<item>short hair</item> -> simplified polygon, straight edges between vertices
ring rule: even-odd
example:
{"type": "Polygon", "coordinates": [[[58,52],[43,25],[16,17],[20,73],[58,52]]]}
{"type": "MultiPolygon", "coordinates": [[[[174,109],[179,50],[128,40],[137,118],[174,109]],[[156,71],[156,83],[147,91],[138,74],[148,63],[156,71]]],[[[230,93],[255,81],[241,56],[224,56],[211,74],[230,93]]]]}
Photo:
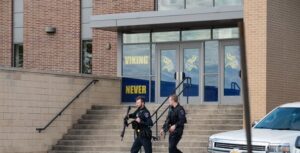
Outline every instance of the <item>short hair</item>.
{"type": "Polygon", "coordinates": [[[171,100],[174,100],[177,104],[178,102],[178,96],[175,94],[173,94],[168,97],[173,99],[171,100]]]}
{"type": "Polygon", "coordinates": [[[136,101],[141,100],[141,102],[145,103],[145,98],[142,96],[138,96],[137,98],[136,96],[136,101]]]}

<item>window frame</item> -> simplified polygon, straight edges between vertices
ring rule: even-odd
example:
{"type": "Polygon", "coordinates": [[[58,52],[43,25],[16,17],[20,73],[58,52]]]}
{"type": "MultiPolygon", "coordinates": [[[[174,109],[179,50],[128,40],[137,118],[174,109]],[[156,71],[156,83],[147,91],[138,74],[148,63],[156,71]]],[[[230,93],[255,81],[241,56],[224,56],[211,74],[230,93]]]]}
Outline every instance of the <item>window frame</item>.
{"type": "Polygon", "coordinates": [[[84,55],[84,47],[86,42],[88,44],[89,42],[92,46],[92,51],[91,55],[93,55],[93,41],[92,39],[88,39],[86,40],[82,40],[81,43],[80,59],[80,73],[83,74],[91,74],[93,73],[93,69],[92,64],[93,59],[91,56],[91,73],[84,73],[84,67],[83,69],[84,63],[83,65],[84,59],[83,61],[84,55]]]}
{"type": "MultiPolygon", "coordinates": [[[[13,65],[11,66],[18,68],[22,68],[24,65],[24,47],[23,43],[14,43],[13,46],[13,56],[12,54],[13,58],[12,56],[13,61],[13,65]],[[18,66],[17,63],[17,51],[19,52],[20,50],[20,46],[22,46],[22,59],[21,66],[18,66]]],[[[20,56],[18,59],[19,60],[20,60],[20,56]]],[[[19,53],[18,54],[19,57],[19,53]]]]}

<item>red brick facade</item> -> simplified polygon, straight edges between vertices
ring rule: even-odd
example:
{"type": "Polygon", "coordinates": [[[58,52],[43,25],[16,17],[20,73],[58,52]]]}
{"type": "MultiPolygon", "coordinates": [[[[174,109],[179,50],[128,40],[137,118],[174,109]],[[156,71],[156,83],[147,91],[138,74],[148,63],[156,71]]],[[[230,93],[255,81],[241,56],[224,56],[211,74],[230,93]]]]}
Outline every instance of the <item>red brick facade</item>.
{"type": "Polygon", "coordinates": [[[11,66],[12,40],[12,0],[0,0],[0,66],[11,66]]]}
{"type": "MultiPolygon", "coordinates": [[[[117,32],[111,32],[95,29],[93,32],[93,74],[107,75],[112,76],[116,76],[117,74],[117,32]],[[107,44],[111,44],[111,49],[109,50],[106,49],[107,44]]],[[[128,12],[133,12],[150,11],[154,9],[154,0],[94,0],[93,9],[93,14],[95,15],[108,14],[128,12]]]]}
{"type": "MultiPolygon", "coordinates": [[[[24,62],[23,67],[26,69],[30,69],[48,71],[79,73],[80,69],[80,52],[81,48],[80,43],[80,0],[46,0],[40,1],[24,0],[24,62]],[[44,29],[49,26],[56,27],[56,34],[47,34],[44,29]]],[[[93,74],[115,76],[117,75],[117,33],[95,29],[93,31],[93,74]],[[107,49],[107,44],[111,44],[111,48],[107,49]]],[[[154,0],[124,0],[120,1],[116,0],[93,0],[93,15],[131,12],[150,11],[154,9],[154,0]]],[[[1,5],[0,24],[1,28],[0,49],[0,65],[11,66],[12,42],[12,13],[11,0],[0,0],[1,5]]]]}
{"type": "Polygon", "coordinates": [[[24,0],[24,68],[27,69],[43,70],[48,71],[57,71],[77,73],[79,72],[80,56],[80,0],[44,0],[40,1],[24,0]],[[47,34],[44,29],[49,26],[56,27],[56,34],[47,34]]]}

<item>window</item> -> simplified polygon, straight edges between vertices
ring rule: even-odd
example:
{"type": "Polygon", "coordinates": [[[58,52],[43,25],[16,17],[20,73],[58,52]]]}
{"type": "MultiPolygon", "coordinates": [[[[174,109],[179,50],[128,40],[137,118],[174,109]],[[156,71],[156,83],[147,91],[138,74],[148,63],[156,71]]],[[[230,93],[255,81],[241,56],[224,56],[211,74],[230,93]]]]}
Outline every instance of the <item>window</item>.
{"type": "Polygon", "coordinates": [[[213,39],[224,39],[239,38],[239,31],[237,27],[233,27],[235,28],[223,28],[213,29],[213,39]]]}
{"type": "Polygon", "coordinates": [[[13,56],[14,60],[13,66],[16,67],[23,67],[23,44],[15,44],[14,47],[14,52],[13,56]]]}
{"type": "Polygon", "coordinates": [[[213,0],[186,0],[186,7],[187,9],[192,8],[204,8],[213,7],[213,0]]]}
{"type": "Polygon", "coordinates": [[[242,1],[244,0],[156,0],[157,4],[157,10],[161,11],[162,10],[177,10],[181,9],[202,8],[222,7],[223,6],[233,6],[237,5],[241,6],[243,2],[242,1]]]}
{"type": "Polygon", "coordinates": [[[81,73],[87,74],[91,74],[92,72],[92,41],[90,40],[83,40],[82,45],[81,63],[81,73]]]}
{"type": "Polygon", "coordinates": [[[182,41],[186,41],[199,40],[207,40],[211,39],[211,30],[209,29],[202,29],[198,30],[192,30],[182,31],[182,41]]]}
{"type": "Polygon", "coordinates": [[[144,75],[149,75],[150,73],[150,61],[151,63],[150,54],[150,44],[140,44],[136,45],[124,45],[123,48],[123,76],[127,76],[144,75]]]}
{"type": "Polygon", "coordinates": [[[215,0],[215,6],[231,6],[238,5],[242,5],[242,0],[215,0]]]}
{"type": "Polygon", "coordinates": [[[219,66],[219,42],[217,41],[209,41],[205,42],[205,53],[204,58],[205,62],[204,71],[204,101],[209,102],[214,102],[218,101],[218,88],[219,66]]]}
{"type": "Polygon", "coordinates": [[[150,33],[138,33],[134,34],[123,34],[123,43],[148,43],[150,42],[150,33]]]}
{"type": "Polygon", "coordinates": [[[157,0],[158,8],[158,10],[173,10],[184,9],[184,0],[157,0]]]}
{"type": "Polygon", "coordinates": [[[164,42],[179,41],[180,39],[180,31],[172,31],[170,32],[154,32],[152,38],[154,43],[155,42],[164,42]]]}

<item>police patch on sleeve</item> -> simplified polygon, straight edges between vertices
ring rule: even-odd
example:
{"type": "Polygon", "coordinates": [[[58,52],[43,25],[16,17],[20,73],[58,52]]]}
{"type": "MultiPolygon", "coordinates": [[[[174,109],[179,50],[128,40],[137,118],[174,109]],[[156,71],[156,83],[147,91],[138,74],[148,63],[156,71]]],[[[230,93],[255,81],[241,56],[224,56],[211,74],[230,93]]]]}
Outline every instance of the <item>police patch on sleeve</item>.
{"type": "Polygon", "coordinates": [[[147,112],[145,112],[144,115],[147,119],[149,117],[149,113],[147,112]]]}
{"type": "Polygon", "coordinates": [[[181,115],[185,115],[185,113],[183,109],[181,109],[180,112],[181,115]]]}

